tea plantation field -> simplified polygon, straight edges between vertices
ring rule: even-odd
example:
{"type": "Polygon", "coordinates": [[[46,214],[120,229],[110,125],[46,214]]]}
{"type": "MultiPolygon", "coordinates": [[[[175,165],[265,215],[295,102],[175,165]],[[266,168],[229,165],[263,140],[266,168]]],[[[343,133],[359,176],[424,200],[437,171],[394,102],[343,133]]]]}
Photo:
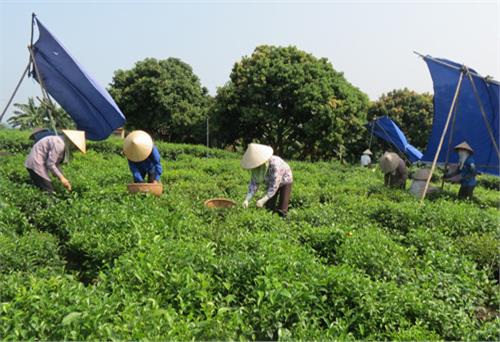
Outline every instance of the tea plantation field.
{"type": "Polygon", "coordinates": [[[0,129],[0,151],[7,152],[0,155],[0,340],[271,340],[282,339],[325,340],[498,340],[500,331],[498,270],[499,260],[499,197],[497,180],[483,176],[474,201],[456,202],[457,185],[446,185],[444,194],[427,201],[422,208],[408,192],[384,189],[381,171],[324,162],[320,163],[290,162],[295,174],[289,218],[284,220],[263,210],[241,208],[250,174],[239,167],[239,155],[190,145],[159,144],[165,173],[162,179],[165,189],[162,198],[145,195],[128,195],[126,185],[131,178],[119,139],[90,144],[87,155],[75,153],[74,160],[63,169],[75,189],[69,194],[56,182],[58,195],[50,197],[31,186],[23,162],[31,146],[28,133],[0,129]],[[238,208],[219,212],[203,208],[204,199],[226,196],[238,201],[238,208]]]}

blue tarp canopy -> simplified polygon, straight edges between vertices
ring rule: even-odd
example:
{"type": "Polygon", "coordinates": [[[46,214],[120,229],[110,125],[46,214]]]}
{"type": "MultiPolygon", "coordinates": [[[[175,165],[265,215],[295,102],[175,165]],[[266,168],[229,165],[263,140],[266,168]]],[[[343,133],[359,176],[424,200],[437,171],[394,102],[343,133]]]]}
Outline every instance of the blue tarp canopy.
{"type": "Polygon", "coordinates": [[[394,146],[398,150],[406,155],[409,161],[413,163],[418,161],[422,158],[422,153],[416,148],[408,142],[404,134],[398,126],[387,116],[383,116],[365,125],[370,132],[374,135],[380,138],[394,146]]]}
{"type": "Polygon", "coordinates": [[[35,61],[44,86],[48,92],[74,120],[78,129],[86,132],[86,138],[92,140],[102,140],[107,138],[115,129],[124,126],[125,118],[115,102],[104,88],[97,83],[70,54],[63,46],[42,24],[34,15],[39,32],[39,38],[33,47],[35,61]]]}
{"type": "Polygon", "coordinates": [[[499,176],[499,157],[497,148],[499,144],[499,105],[500,83],[480,76],[472,69],[468,69],[452,61],[425,56],[423,57],[427,64],[432,77],[434,90],[434,114],[432,132],[424,154],[422,160],[428,162],[432,162],[435,156],[459,80],[460,74],[464,72],[463,80],[453,113],[445,136],[443,145],[438,157],[438,163],[458,163],[458,155],[453,151],[453,147],[465,140],[474,150],[474,157],[478,171],[499,176]],[[470,80],[467,74],[467,70],[471,76],[476,88],[485,113],[485,118],[481,111],[479,103],[470,80]]]}

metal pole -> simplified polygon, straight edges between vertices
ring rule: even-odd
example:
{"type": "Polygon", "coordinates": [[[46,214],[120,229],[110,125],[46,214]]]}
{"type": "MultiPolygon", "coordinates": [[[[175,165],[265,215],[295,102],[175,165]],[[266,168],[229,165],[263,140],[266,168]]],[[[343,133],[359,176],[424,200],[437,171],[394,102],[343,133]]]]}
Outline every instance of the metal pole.
{"type": "Polygon", "coordinates": [[[420,201],[420,205],[422,205],[424,200],[434,171],[436,166],[437,160],[443,144],[445,135],[447,131],[448,127],[458,96],[462,82],[463,78],[464,70],[460,74],[459,80],[456,89],[455,94],[447,118],[440,140],[432,165],[430,173],[425,185],[420,201]]]}
{"type": "Polygon", "coordinates": [[[30,65],[31,61],[29,61],[16,87],[9,100],[1,115],[0,116],[0,122],[1,122],[7,110],[16,94],[24,78],[29,70],[30,65]]]}
{"type": "Polygon", "coordinates": [[[31,31],[30,46],[34,45],[33,44],[34,30],[35,17],[36,17],[35,13],[32,13],[31,26],[31,31]]]}
{"type": "MultiPolygon", "coordinates": [[[[49,109],[53,110],[55,108],[48,94],[48,92],[46,92],[45,86],[42,79],[42,76],[40,75],[38,67],[34,57],[34,53],[32,47],[33,46],[28,46],[28,49],[30,53],[32,62],[34,66],[35,70],[36,76],[41,87],[43,97],[49,102],[51,108],[49,109]]],[[[52,128],[55,134],[58,135],[53,117],[50,110],[47,110],[49,116],[49,120],[51,121],[52,128]]]]}
{"type": "Polygon", "coordinates": [[[500,158],[500,152],[494,136],[488,121],[487,120],[486,114],[483,106],[473,79],[467,67],[465,67],[466,69],[467,75],[471,83],[474,93],[479,105],[480,109],[482,115],[489,134],[496,151],[498,157],[499,156],[500,158]]]}

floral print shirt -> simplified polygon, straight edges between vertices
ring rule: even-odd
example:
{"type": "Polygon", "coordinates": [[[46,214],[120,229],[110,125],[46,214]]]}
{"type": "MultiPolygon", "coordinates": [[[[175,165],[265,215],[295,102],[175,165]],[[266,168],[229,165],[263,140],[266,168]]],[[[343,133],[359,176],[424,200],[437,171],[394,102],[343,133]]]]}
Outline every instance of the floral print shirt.
{"type": "MultiPolygon", "coordinates": [[[[277,156],[272,156],[269,160],[269,167],[264,179],[264,181],[267,187],[267,196],[270,198],[274,196],[278,190],[280,186],[293,183],[292,171],[290,167],[284,160],[277,156]]],[[[248,189],[247,197],[253,197],[257,190],[259,185],[252,176],[248,189]]]]}

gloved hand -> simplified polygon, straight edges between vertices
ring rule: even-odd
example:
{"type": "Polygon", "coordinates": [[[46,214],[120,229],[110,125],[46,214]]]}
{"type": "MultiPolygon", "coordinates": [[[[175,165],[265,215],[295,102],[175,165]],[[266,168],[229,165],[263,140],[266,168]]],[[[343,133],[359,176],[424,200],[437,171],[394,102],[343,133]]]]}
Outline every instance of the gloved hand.
{"type": "Polygon", "coordinates": [[[61,177],[60,180],[63,186],[69,191],[71,191],[72,190],[70,182],[64,177],[61,177]]]}
{"type": "Polygon", "coordinates": [[[247,194],[245,199],[243,203],[243,206],[245,209],[248,208],[249,204],[249,201],[252,199],[253,195],[249,194],[247,194]]]}
{"type": "Polygon", "coordinates": [[[269,198],[266,194],[265,196],[261,198],[261,199],[256,202],[256,206],[259,208],[262,208],[269,199],[269,198]]]}

